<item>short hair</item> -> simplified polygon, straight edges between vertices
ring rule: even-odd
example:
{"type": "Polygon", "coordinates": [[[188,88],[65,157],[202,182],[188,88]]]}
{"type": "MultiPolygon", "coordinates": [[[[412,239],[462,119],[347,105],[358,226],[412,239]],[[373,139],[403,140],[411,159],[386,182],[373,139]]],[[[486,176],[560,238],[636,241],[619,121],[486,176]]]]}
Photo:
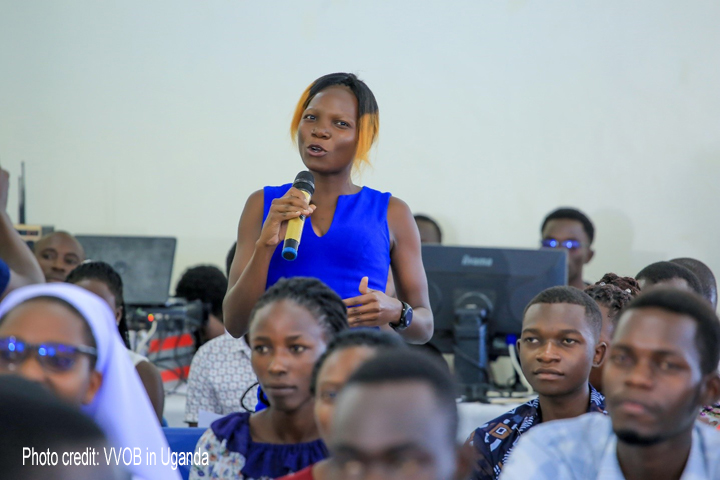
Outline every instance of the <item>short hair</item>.
{"type": "Polygon", "coordinates": [[[328,357],[334,353],[349,348],[362,346],[379,349],[389,349],[393,348],[406,349],[407,345],[400,336],[378,330],[364,328],[362,329],[354,329],[341,332],[329,342],[325,351],[317,360],[313,369],[310,386],[311,394],[315,395],[318,375],[328,357]]]}
{"type": "Polygon", "coordinates": [[[703,290],[702,295],[716,308],[718,299],[717,284],[716,279],[711,269],[704,263],[699,260],[693,258],[683,257],[670,260],[670,262],[680,265],[692,271],[699,279],[703,290]]]}
{"type": "Polygon", "coordinates": [[[459,420],[456,398],[457,386],[453,378],[444,370],[440,366],[437,361],[421,353],[409,350],[394,349],[381,352],[366,362],[355,372],[351,376],[345,386],[346,389],[352,386],[367,385],[396,384],[403,382],[420,382],[430,387],[436,399],[437,406],[447,414],[449,420],[448,432],[453,441],[456,437],[459,420]]]}
{"type": "Polygon", "coordinates": [[[566,286],[556,286],[544,290],[535,296],[528,304],[525,308],[523,318],[531,306],[538,304],[565,304],[578,305],[584,307],[585,313],[585,319],[590,327],[596,341],[600,335],[602,324],[602,314],[597,304],[589,295],[574,287],[566,286]]]}
{"type": "Polygon", "coordinates": [[[297,104],[292,120],[290,132],[292,139],[296,142],[298,129],[304,111],[315,96],[326,88],[333,86],[344,86],[349,88],[358,101],[357,138],[357,146],[353,168],[358,169],[365,164],[369,164],[368,154],[379,133],[379,109],[374,95],[367,85],[355,75],[351,73],[333,73],[321,77],[312,82],[303,93],[297,104]]]}
{"type": "Polygon", "coordinates": [[[289,300],[306,309],[315,317],[331,339],[338,333],[349,328],[347,317],[347,309],[341,298],[332,289],[316,278],[304,277],[293,277],[280,280],[268,289],[260,298],[251,312],[250,317],[250,325],[254,320],[258,311],[268,305],[283,300],[289,300]]]}
{"type": "Polygon", "coordinates": [[[413,219],[417,222],[422,221],[432,224],[436,230],[438,237],[439,243],[442,243],[442,232],[441,228],[437,222],[432,218],[426,215],[422,214],[415,214],[413,219]]]}
{"type": "Polygon", "coordinates": [[[228,252],[226,259],[226,275],[229,279],[230,271],[233,262],[236,250],[237,244],[237,240],[232,246],[228,252]]]}
{"type": "Polygon", "coordinates": [[[223,318],[222,304],[227,290],[228,284],[227,279],[221,270],[214,266],[208,265],[200,265],[186,270],[178,282],[176,289],[176,297],[180,297],[189,301],[200,300],[205,304],[209,304],[211,313],[220,319],[223,318]]]}
{"type": "Polygon", "coordinates": [[[703,294],[701,283],[698,277],[692,271],[685,267],[678,264],[666,261],[661,261],[649,265],[641,270],[635,277],[638,281],[643,278],[647,280],[650,284],[655,284],[676,278],[684,279],[690,288],[699,295],[703,294]]]}
{"type": "Polygon", "coordinates": [[[630,303],[622,313],[643,308],[657,308],[690,317],[695,321],[697,326],[695,338],[695,343],[701,358],[701,369],[703,374],[708,374],[717,370],[720,359],[720,321],[710,305],[700,296],[691,292],[669,288],[657,288],[644,293],[630,303]]]}
{"type": "Polygon", "coordinates": [[[115,305],[121,309],[121,318],[118,326],[118,330],[126,347],[130,349],[129,334],[129,330],[126,317],[126,308],[124,300],[122,277],[113,267],[106,262],[87,260],[79,265],[69,273],[66,279],[66,283],[77,284],[85,280],[96,280],[105,284],[112,294],[115,299],[115,305]]]}
{"type": "Polygon", "coordinates": [[[593,224],[588,217],[584,213],[577,209],[568,207],[563,207],[555,210],[546,216],[541,227],[541,235],[549,221],[559,219],[566,219],[578,221],[582,224],[583,228],[589,239],[591,245],[594,239],[595,229],[593,224]]]}
{"type": "Polygon", "coordinates": [[[22,455],[24,447],[33,448],[37,451],[50,451],[60,452],[69,450],[82,451],[88,446],[97,447],[106,444],[103,433],[90,417],[58,398],[51,392],[37,383],[15,375],[3,375],[0,385],[0,424],[3,430],[0,436],[0,463],[4,477],[13,478],[26,478],[28,466],[23,466],[22,455]]]}

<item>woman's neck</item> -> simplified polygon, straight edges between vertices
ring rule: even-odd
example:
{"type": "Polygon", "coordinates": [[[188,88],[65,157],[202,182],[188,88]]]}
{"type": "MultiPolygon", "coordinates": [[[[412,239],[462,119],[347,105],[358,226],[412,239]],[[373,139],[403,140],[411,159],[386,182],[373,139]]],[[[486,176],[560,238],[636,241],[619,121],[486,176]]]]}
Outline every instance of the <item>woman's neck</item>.
{"type": "Polygon", "coordinates": [[[314,417],[314,404],[311,400],[293,411],[280,411],[274,408],[270,407],[254,416],[256,421],[256,428],[251,429],[253,440],[266,443],[291,444],[304,443],[316,440],[319,436],[314,417]]]}
{"type": "Polygon", "coordinates": [[[320,201],[336,200],[339,195],[348,195],[356,193],[360,190],[360,186],[354,185],[349,171],[331,175],[327,175],[315,173],[315,192],[313,196],[313,203],[320,201]]]}

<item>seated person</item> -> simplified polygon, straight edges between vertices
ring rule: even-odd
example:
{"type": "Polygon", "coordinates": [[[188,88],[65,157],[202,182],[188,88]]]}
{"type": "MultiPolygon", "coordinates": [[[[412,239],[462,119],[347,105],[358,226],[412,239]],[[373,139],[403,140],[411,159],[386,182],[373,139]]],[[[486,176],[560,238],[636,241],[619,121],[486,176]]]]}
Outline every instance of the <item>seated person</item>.
{"type": "Polygon", "coordinates": [[[689,292],[658,287],[641,295],[622,312],[608,355],[608,363],[603,374],[609,417],[592,414],[546,426],[542,425],[522,438],[504,470],[501,480],[634,479],[670,480],[685,479],[720,479],[720,433],[695,421],[701,406],[714,402],[720,397],[720,378],[716,369],[720,358],[720,320],[706,301],[689,292]]]}
{"type": "MultiPolygon", "coordinates": [[[[398,336],[390,333],[367,329],[356,329],[343,332],[330,342],[325,352],[316,363],[313,372],[311,383],[311,391],[315,400],[315,418],[321,438],[327,443],[331,430],[331,424],[337,396],[348,379],[362,364],[382,351],[393,349],[406,349],[408,345],[398,336]]],[[[283,477],[282,480],[329,480],[328,465],[329,460],[325,459],[296,473],[283,477]]]]}
{"type": "Polygon", "coordinates": [[[226,332],[221,336],[213,339],[203,345],[193,357],[189,372],[186,404],[185,409],[185,421],[192,427],[197,426],[200,410],[222,415],[226,415],[246,409],[255,410],[258,401],[255,393],[248,393],[257,383],[257,377],[253,371],[251,361],[251,350],[247,343],[245,337],[237,339],[226,332]]]}
{"type": "Polygon", "coordinates": [[[207,323],[202,328],[199,346],[210,340],[221,336],[226,333],[223,323],[223,315],[222,304],[227,288],[227,278],[219,268],[209,265],[201,265],[187,269],[177,283],[175,296],[183,298],[189,301],[201,300],[205,304],[211,305],[207,323]]]}
{"type": "MultiPolygon", "coordinates": [[[[604,343],[609,347],[619,313],[630,301],[640,293],[636,280],[630,277],[620,277],[612,273],[608,273],[597,283],[585,288],[585,292],[596,301],[602,314],[602,325],[600,337],[600,341],[604,343]]],[[[602,373],[605,362],[598,367],[593,367],[590,376],[590,384],[602,394],[602,373]]]]}
{"type": "MultiPolygon", "coordinates": [[[[0,374],[16,374],[43,385],[59,397],[79,408],[96,422],[104,432],[111,447],[133,449],[138,448],[143,452],[155,452],[159,458],[163,450],[167,451],[168,445],[155,413],[118,334],[114,314],[105,302],[97,296],[77,286],[63,283],[34,285],[21,288],[11,293],[0,304],[0,374]]],[[[179,472],[159,461],[154,465],[144,462],[123,466],[135,478],[147,480],[179,479],[179,472]]]]}
{"type": "Polygon", "coordinates": [[[703,291],[702,296],[708,300],[716,311],[717,310],[718,300],[717,282],[711,269],[704,263],[696,259],[684,257],[686,258],[677,258],[669,261],[687,268],[695,274],[700,281],[703,291]]]}
{"type": "Polygon", "coordinates": [[[568,252],[568,285],[581,289],[588,285],[583,279],[583,268],[585,264],[589,263],[594,256],[594,252],[591,247],[595,232],[593,224],[585,214],[575,208],[561,208],[552,212],[545,217],[541,227],[541,245],[545,248],[565,248],[568,252]]]}
{"type": "Polygon", "coordinates": [[[41,270],[32,253],[15,229],[11,220],[7,213],[7,203],[9,188],[9,175],[7,171],[0,169],[0,299],[13,290],[22,286],[44,282],[44,278],[41,270]]]}
{"type": "Polygon", "coordinates": [[[470,472],[472,462],[468,448],[457,444],[458,412],[455,395],[456,387],[452,379],[437,361],[418,352],[397,350],[382,352],[362,365],[347,381],[336,402],[328,446],[331,453],[328,469],[330,479],[374,478],[379,479],[436,480],[465,480],[470,472]]]}
{"type": "Polygon", "coordinates": [[[579,416],[588,412],[605,412],[604,397],[591,386],[588,381],[591,369],[602,364],[607,346],[599,341],[602,319],[600,309],[593,299],[583,292],[573,287],[561,286],[544,290],[531,300],[525,310],[521,338],[516,342],[523,374],[539,396],[478,428],[468,438],[467,443],[474,447],[478,457],[474,479],[497,479],[521,436],[531,429],[542,423],[579,416]]]}
{"type": "Polygon", "coordinates": [[[104,300],[115,314],[115,320],[121,337],[127,350],[127,353],[139,376],[156,413],[159,422],[162,423],[164,404],[164,390],[161,376],[157,368],[145,357],[131,350],[130,346],[123,293],[123,284],[122,279],[112,266],[104,262],[86,261],[73,270],[67,277],[67,283],[74,284],[97,295],[104,300]]]}
{"type": "Polygon", "coordinates": [[[33,250],[36,259],[41,268],[47,282],[65,282],[67,275],[85,259],[84,249],[74,236],[67,232],[63,231],[58,231],[47,234],[35,243],[33,250]]]}
{"type": "Polygon", "coordinates": [[[699,278],[690,270],[678,264],[665,261],[661,261],[652,264],[642,269],[635,277],[643,292],[652,287],[661,285],[693,292],[702,296],[702,288],[699,278]]]}
{"type": "MultiPolygon", "coordinates": [[[[92,420],[36,383],[14,375],[6,375],[0,383],[0,423],[2,430],[0,437],[0,468],[3,478],[30,480],[68,480],[129,479],[120,473],[115,466],[99,460],[98,465],[64,465],[62,459],[70,460],[62,454],[84,453],[88,448],[101,452],[108,446],[102,431],[92,420]],[[33,458],[32,453],[44,453],[48,450],[58,454],[58,465],[48,465],[47,460],[40,456],[33,458]],[[29,453],[26,449],[32,449],[29,453]]],[[[93,460],[92,455],[84,460],[93,460]]]]}
{"type": "Polygon", "coordinates": [[[439,225],[435,220],[428,216],[420,214],[415,214],[414,219],[418,228],[420,235],[421,244],[442,244],[442,231],[439,225]]]}
{"type": "Polygon", "coordinates": [[[209,465],[193,465],[190,475],[190,479],[274,479],[300,470],[325,458],[327,452],[313,417],[314,406],[310,383],[313,366],[326,349],[328,343],[340,332],[348,328],[346,308],[341,298],[332,290],[317,279],[301,277],[280,280],[263,294],[251,312],[249,330],[253,369],[269,402],[269,407],[258,413],[233,413],[214,422],[197,443],[196,452],[201,455],[207,453],[211,460],[209,465]]]}

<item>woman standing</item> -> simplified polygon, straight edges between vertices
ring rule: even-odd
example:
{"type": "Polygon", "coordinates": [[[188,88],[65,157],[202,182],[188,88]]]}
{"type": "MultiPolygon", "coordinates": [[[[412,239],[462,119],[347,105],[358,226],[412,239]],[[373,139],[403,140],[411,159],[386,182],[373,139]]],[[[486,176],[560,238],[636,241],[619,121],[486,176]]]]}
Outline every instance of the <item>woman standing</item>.
{"type": "Polygon", "coordinates": [[[291,126],[291,133],[296,140],[303,164],[314,175],[315,191],[309,203],[300,191],[289,184],[276,187],[267,187],[252,194],[246,204],[239,223],[237,248],[229,277],[229,288],[224,303],[225,326],[236,338],[247,332],[250,311],[265,290],[282,277],[311,276],[322,280],[340,295],[348,307],[348,321],[352,327],[373,327],[398,332],[407,342],[422,344],[432,338],[433,318],[429,306],[427,282],[422,263],[419,234],[410,210],[405,203],[389,194],[353,184],[352,173],[368,161],[368,153],[377,137],[379,129],[378,107],[373,94],[365,83],[352,74],[338,73],[320,77],[308,87],[298,102],[291,126]],[[280,257],[288,220],[306,215],[299,256],[292,263],[280,257]],[[398,299],[385,295],[389,270],[392,269],[398,299]]]}

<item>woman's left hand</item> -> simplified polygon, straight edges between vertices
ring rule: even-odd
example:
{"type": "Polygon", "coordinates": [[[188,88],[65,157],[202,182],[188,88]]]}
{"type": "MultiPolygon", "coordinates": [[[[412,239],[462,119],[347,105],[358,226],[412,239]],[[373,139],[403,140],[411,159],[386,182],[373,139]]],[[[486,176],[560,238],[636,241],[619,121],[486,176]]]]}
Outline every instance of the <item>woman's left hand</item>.
{"type": "Polygon", "coordinates": [[[343,301],[347,307],[348,320],[350,327],[376,327],[398,322],[402,312],[402,304],[398,299],[390,297],[381,291],[368,289],[368,277],[362,277],[359,288],[360,296],[344,299],[343,301]]]}

